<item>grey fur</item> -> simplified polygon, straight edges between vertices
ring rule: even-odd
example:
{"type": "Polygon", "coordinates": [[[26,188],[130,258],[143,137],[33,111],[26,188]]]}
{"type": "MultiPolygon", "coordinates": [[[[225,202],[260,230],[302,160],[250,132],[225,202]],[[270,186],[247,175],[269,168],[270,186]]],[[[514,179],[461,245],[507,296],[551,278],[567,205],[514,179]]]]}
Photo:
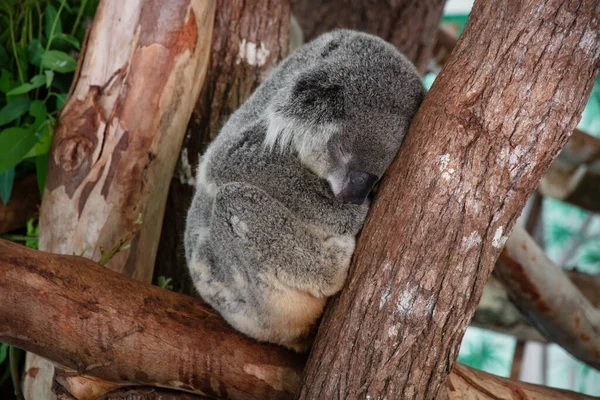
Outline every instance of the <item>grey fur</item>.
{"type": "Polygon", "coordinates": [[[206,152],[197,171],[196,192],[188,214],[185,236],[186,257],[193,281],[201,296],[238,330],[257,339],[281,344],[299,351],[306,348],[306,337],[322,312],[326,299],[342,288],[354,248],[355,238],[361,228],[368,209],[368,201],[358,205],[337,200],[348,185],[349,171],[361,171],[380,179],[396,154],[411,120],[424,96],[424,89],[417,71],[393,46],[374,36],[347,30],[336,30],[300,47],[278,66],[243,105],[234,113],[206,152]]]}

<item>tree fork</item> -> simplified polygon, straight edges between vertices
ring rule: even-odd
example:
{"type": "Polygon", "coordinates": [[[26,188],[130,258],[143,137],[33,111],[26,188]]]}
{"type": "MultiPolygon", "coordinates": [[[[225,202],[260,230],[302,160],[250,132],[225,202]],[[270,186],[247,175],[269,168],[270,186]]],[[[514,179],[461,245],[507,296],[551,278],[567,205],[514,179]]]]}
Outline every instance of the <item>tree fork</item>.
{"type": "Polygon", "coordinates": [[[330,301],[322,322],[303,377],[298,399],[435,398],[452,367],[466,327],[474,312],[486,281],[527,197],[536,187],[550,163],[564,145],[577,123],[595,79],[600,55],[598,24],[600,3],[590,0],[581,2],[529,1],[504,0],[499,2],[477,1],[458,44],[415,117],[400,152],[384,179],[359,239],[346,284],[340,295],[330,301]]]}
{"type": "MultiPolygon", "coordinates": [[[[305,358],[282,347],[257,342],[235,331],[218,314],[195,299],[140,282],[104,268],[92,261],[81,257],[52,254],[34,250],[0,239],[0,340],[34,352],[78,373],[85,382],[108,380],[111,386],[130,388],[103,394],[87,393],[88,397],[106,399],[134,398],[139,395],[151,398],[156,392],[166,399],[173,393],[147,387],[156,385],[212,398],[255,400],[293,398],[299,385],[305,358]]],[[[481,393],[501,391],[509,399],[537,399],[542,394],[551,398],[587,398],[578,394],[507,380],[457,364],[458,371],[453,373],[443,396],[452,399],[463,399],[474,391],[481,393]]]]}

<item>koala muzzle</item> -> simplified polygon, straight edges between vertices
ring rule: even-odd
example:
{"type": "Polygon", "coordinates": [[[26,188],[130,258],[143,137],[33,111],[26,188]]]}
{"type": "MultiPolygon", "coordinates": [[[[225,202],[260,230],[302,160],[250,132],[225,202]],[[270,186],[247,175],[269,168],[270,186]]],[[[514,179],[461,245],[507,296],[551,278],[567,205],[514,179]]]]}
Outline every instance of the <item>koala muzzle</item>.
{"type": "Polygon", "coordinates": [[[339,201],[351,203],[358,205],[362,205],[375,184],[379,179],[379,177],[362,171],[351,171],[348,176],[342,190],[340,192],[336,197],[339,201]]]}

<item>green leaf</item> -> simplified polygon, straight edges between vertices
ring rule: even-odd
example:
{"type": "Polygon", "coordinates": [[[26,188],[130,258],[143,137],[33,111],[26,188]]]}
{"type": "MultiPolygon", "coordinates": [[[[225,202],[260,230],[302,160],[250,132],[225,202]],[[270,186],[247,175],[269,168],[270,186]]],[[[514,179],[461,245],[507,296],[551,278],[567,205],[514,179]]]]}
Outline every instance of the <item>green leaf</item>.
{"type": "Polygon", "coordinates": [[[54,72],[51,70],[45,70],[44,72],[46,76],[46,88],[49,89],[52,83],[54,76],[54,72]]]}
{"type": "Polygon", "coordinates": [[[27,96],[23,95],[19,96],[16,96],[10,99],[10,102],[0,110],[0,125],[6,124],[17,119],[27,112],[29,109],[31,101],[27,96]]]}
{"type": "Polygon", "coordinates": [[[3,204],[7,204],[10,198],[14,181],[15,173],[15,168],[10,168],[0,174],[0,198],[3,204]]]}
{"type": "Polygon", "coordinates": [[[44,15],[45,17],[45,28],[46,40],[50,39],[52,28],[56,19],[56,25],[54,31],[54,36],[62,32],[62,27],[60,19],[57,19],[57,11],[55,7],[50,4],[48,4],[45,9],[44,15]]]}
{"type": "Polygon", "coordinates": [[[45,119],[42,123],[36,130],[36,134],[39,138],[39,140],[29,151],[23,158],[29,158],[33,157],[40,156],[49,152],[51,146],[52,134],[52,129],[50,125],[49,120],[45,119]]]}
{"type": "Polygon", "coordinates": [[[71,56],[63,52],[55,50],[50,50],[45,52],[42,56],[42,66],[61,73],[69,73],[75,71],[77,63],[75,59],[71,56]]]}
{"type": "Polygon", "coordinates": [[[39,67],[41,63],[41,58],[44,52],[44,49],[38,39],[33,39],[28,46],[28,58],[30,63],[34,65],[39,67]]]}
{"type": "Polygon", "coordinates": [[[79,40],[75,37],[73,35],[69,35],[64,33],[59,33],[61,34],[55,34],[54,36],[54,40],[61,40],[66,42],[72,45],[75,49],[80,50],[81,46],[79,40]]]}
{"type": "Polygon", "coordinates": [[[13,95],[24,94],[45,84],[46,80],[45,75],[41,74],[35,76],[31,79],[30,83],[25,83],[9,91],[6,95],[13,95]]]}
{"type": "Polygon", "coordinates": [[[37,143],[38,139],[34,130],[17,127],[11,127],[0,132],[0,174],[9,168],[13,167],[20,162],[33,146],[37,143]]]}
{"type": "Polygon", "coordinates": [[[35,158],[36,169],[37,181],[41,197],[43,194],[46,180],[49,156],[48,153],[40,155],[35,158]]]}
{"type": "Polygon", "coordinates": [[[66,101],[68,94],[66,93],[61,93],[56,95],[57,102],[56,106],[57,110],[61,111],[60,110],[64,104],[65,100],[66,101]]]}
{"type": "Polygon", "coordinates": [[[0,90],[1,92],[6,93],[12,89],[13,85],[12,77],[11,73],[7,70],[3,68],[0,74],[0,90]]]}
{"type": "Polygon", "coordinates": [[[0,343],[0,364],[1,364],[6,360],[8,349],[8,345],[4,343],[0,343]]]}

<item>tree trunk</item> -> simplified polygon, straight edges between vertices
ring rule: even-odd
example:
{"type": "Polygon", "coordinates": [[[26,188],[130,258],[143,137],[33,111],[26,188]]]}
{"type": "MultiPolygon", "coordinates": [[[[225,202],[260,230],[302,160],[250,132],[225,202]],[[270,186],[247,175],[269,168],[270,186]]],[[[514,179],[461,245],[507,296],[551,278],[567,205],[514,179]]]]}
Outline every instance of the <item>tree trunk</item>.
{"type": "MultiPolygon", "coordinates": [[[[91,261],[80,257],[48,254],[0,240],[0,340],[35,352],[77,372],[89,374],[81,378],[105,382],[97,378],[112,380],[129,389],[98,395],[102,399],[135,398],[150,390],[146,385],[157,385],[216,398],[243,399],[291,399],[298,388],[305,358],[279,346],[259,343],[236,332],[216,313],[195,299],[136,281],[106,269],[91,261]]],[[[535,393],[546,393],[551,398],[586,397],[508,380],[458,365],[443,396],[453,399],[463,399],[473,393],[505,392],[508,398],[534,398],[535,393]]],[[[168,398],[169,392],[163,392],[161,398],[168,398]]]]}
{"type": "Polygon", "coordinates": [[[436,38],[437,27],[443,11],[445,0],[398,0],[393,2],[384,0],[367,1],[355,0],[290,0],[292,11],[299,22],[304,32],[304,37],[307,42],[320,34],[338,28],[354,29],[371,33],[379,36],[387,41],[392,43],[406,55],[415,65],[422,74],[431,57],[436,38]]]}
{"type": "Polygon", "coordinates": [[[577,123],[593,84],[600,58],[597,17],[600,12],[600,4],[592,0],[562,3],[539,0],[477,1],[458,44],[415,117],[399,154],[383,181],[358,241],[345,289],[329,303],[309,359],[298,399],[435,398],[453,365],[464,331],[474,312],[484,285],[528,195],[533,191],[552,160],[558,153],[577,123]]]}
{"type": "Polygon", "coordinates": [[[175,290],[192,295],[197,295],[187,271],[183,245],[183,236],[186,215],[194,193],[195,177],[195,169],[204,150],[215,137],[231,113],[241,105],[272,68],[287,55],[288,48],[290,16],[288,2],[281,0],[255,0],[246,2],[218,0],[217,4],[210,63],[205,82],[188,125],[176,172],[171,181],[156,264],[155,282],[160,275],[173,278],[175,290]]]}
{"type": "MultiPolygon", "coordinates": [[[[164,3],[157,0],[122,2],[104,1],[99,5],[72,93],[61,111],[50,154],[47,180],[40,215],[40,249],[55,253],[83,255],[94,260],[103,260],[109,268],[146,282],[151,280],[168,185],[191,112],[207,69],[214,15],[214,1],[180,0],[164,3]]],[[[26,374],[25,391],[29,399],[44,399],[50,392],[48,363],[28,356],[27,369],[38,368],[38,374],[26,374]]]]}

